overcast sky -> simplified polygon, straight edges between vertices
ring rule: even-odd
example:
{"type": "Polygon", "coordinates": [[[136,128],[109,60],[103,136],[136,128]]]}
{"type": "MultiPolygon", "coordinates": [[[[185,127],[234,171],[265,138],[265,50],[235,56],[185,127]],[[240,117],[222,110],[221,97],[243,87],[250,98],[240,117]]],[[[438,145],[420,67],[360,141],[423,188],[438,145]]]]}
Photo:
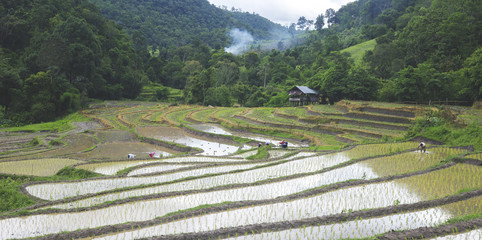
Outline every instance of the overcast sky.
{"type": "Polygon", "coordinates": [[[211,3],[217,6],[226,6],[229,10],[233,7],[240,9],[244,12],[256,13],[272,21],[287,27],[291,23],[296,23],[301,16],[307,17],[306,19],[315,21],[317,16],[321,13],[324,14],[327,8],[334,8],[336,11],[342,6],[355,0],[207,0],[211,3]]]}

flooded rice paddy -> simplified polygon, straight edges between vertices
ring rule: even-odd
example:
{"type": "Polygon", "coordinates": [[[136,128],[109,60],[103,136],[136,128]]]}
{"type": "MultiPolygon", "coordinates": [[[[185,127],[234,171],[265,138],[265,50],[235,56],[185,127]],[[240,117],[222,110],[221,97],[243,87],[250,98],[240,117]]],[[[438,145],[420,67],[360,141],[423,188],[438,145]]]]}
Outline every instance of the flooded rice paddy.
{"type": "Polygon", "coordinates": [[[187,165],[175,164],[177,165],[171,164],[161,164],[163,165],[158,165],[142,167],[134,170],[128,173],[127,176],[133,176],[151,174],[156,173],[160,173],[179,169],[184,168],[195,166],[195,165],[187,165]]]}
{"type": "MultiPolygon", "coordinates": [[[[286,202],[237,209],[195,217],[138,230],[128,232],[128,233],[110,237],[105,239],[130,239],[151,237],[161,232],[165,235],[186,233],[191,232],[197,232],[210,231],[222,228],[227,228],[262,223],[271,223],[283,221],[290,221],[336,214],[346,211],[354,211],[392,206],[396,204],[406,204],[418,202],[421,200],[418,196],[407,188],[395,181],[387,182],[354,187],[332,191],[318,196],[286,202]]],[[[434,216],[426,215],[425,220],[429,217],[442,217],[439,211],[424,213],[426,214],[437,214],[434,216]]],[[[448,218],[449,214],[447,211],[444,216],[448,218]]]]}
{"type": "Polygon", "coordinates": [[[88,194],[98,193],[111,190],[142,185],[155,184],[183,179],[183,178],[200,176],[210,174],[219,174],[237,170],[253,168],[257,164],[246,164],[242,165],[234,165],[197,169],[186,172],[178,172],[160,175],[140,177],[120,177],[104,179],[98,179],[72,182],[62,183],[50,183],[31,185],[25,188],[32,195],[39,198],[47,200],[56,200],[88,194]]]}
{"type": "Polygon", "coordinates": [[[221,143],[205,140],[186,135],[181,129],[172,127],[143,127],[136,130],[142,136],[183,145],[195,148],[203,149],[202,155],[219,156],[224,156],[232,154],[236,152],[241,147],[232,145],[221,143]]]}
{"type": "Polygon", "coordinates": [[[482,239],[482,229],[479,228],[465,233],[461,233],[434,238],[434,240],[469,240],[482,239]]]}
{"type": "Polygon", "coordinates": [[[140,165],[154,163],[162,161],[158,159],[156,160],[148,160],[126,161],[122,161],[104,162],[92,163],[84,164],[76,166],[77,169],[82,169],[94,172],[105,175],[114,175],[118,172],[125,169],[140,165]]]}
{"type": "Polygon", "coordinates": [[[156,157],[165,156],[169,156],[176,153],[175,151],[169,149],[146,143],[140,142],[108,142],[98,146],[94,149],[88,152],[81,153],[73,155],[74,157],[84,159],[95,159],[110,160],[127,159],[127,154],[134,154],[138,158],[149,158],[149,153],[156,152],[156,157]]]}
{"type": "MultiPolygon", "coordinates": [[[[391,143],[358,145],[341,151],[309,151],[304,144],[290,143],[288,150],[279,148],[277,144],[282,138],[266,135],[233,131],[216,124],[190,124],[190,127],[213,136],[201,137],[188,134],[181,128],[161,124],[167,121],[171,125],[176,125],[189,110],[184,107],[153,106],[147,107],[112,108],[101,116],[101,120],[109,123],[113,129],[79,129],[62,138],[65,145],[44,152],[37,158],[11,160],[0,162],[0,172],[23,175],[51,176],[66,165],[106,175],[100,178],[69,181],[35,183],[23,186],[25,191],[46,202],[25,210],[25,216],[0,216],[0,239],[33,238],[55,233],[54,239],[131,239],[231,229],[238,235],[229,239],[331,239],[366,238],[392,231],[438,226],[448,220],[482,212],[482,199],[480,195],[445,205],[436,202],[428,208],[415,208],[405,212],[387,215],[380,213],[375,217],[326,223],[270,232],[238,232],[248,226],[262,226],[292,221],[299,221],[367,211],[381,211],[398,206],[413,206],[423,201],[437,200],[482,188],[482,170],[472,159],[480,159],[480,153],[468,154],[466,149],[430,146],[424,154],[416,150],[417,142],[391,143]],[[257,154],[258,149],[241,143],[237,144],[217,135],[225,135],[246,138],[262,143],[270,142],[273,148],[268,150],[269,157],[253,161],[245,158],[257,154]],[[171,149],[142,141],[144,137],[203,150],[199,154],[181,155],[171,149]],[[446,164],[444,160],[454,156],[464,156],[472,160],[446,164]],[[127,153],[136,155],[135,159],[127,159],[127,153]],[[127,126],[138,126],[125,132],[127,126]],[[68,235],[74,231],[79,231],[79,235],[68,235]],[[125,227],[125,223],[132,223],[132,227],[125,227]],[[202,210],[193,210],[202,206],[202,210]]],[[[191,117],[206,119],[227,114],[199,107],[191,117]]],[[[481,235],[478,229],[470,233],[454,235],[455,239],[481,235]]],[[[239,109],[236,114],[242,115],[250,112],[239,109]]],[[[295,109],[302,113],[306,109],[295,109]]]]}
{"type": "MultiPolygon", "coordinates": [[[[216,125],[212,124],[190,124],[189,126],[195,129],[200,131],[214,134],[225,135],[232,135],[253,140],[263,144],[268,143],[276,145],[281,141],[283,141],[283,139],[260,135],[261,134],[257,134],[242,132],[237,132],[228,130],[216,125]]],[[[306,144],[301,144],[290,142],[289,147],[297,148],[302,147],[307,147],[310,145],[306,144]]]]}
{"type": "Polygon", "coordinates": [[[54,175],[61,169],[65,167],[77,164],[83,162],[81,161],[64,158],[45,158],[41,159],[35,159],[19,161],[0,162],[0,173],[7,174],[19,175],[42,176],[50,176],[54,175]]]}
{"type": "MultiPolygon", "coordinates": [[[[234,165],[228,166],[192,170],[184,172],[161,175],[157,176],[135,177],[106,179],[86,180],[81,182],[61,183],[51,183],[32,185],[26,188],[29,193],[39,198],[49,200],[55,200],[87,194],[97,193],[118,188],[130,187],[138,185],[173,181],[181,178],[198,176],[215,173],[226,173],[230,171],[252,168],[255,165],[234,165]]],[[[265,180],[279,178],[299,174],[319,171],[351,160],[345,152],[308,157],[271,166],[262,167],[246,171],[211,177],[208,179],[209,183],[200,185],[208,187],[220,186],[232,184],[252,183],[265,180]]],[[[372,176],[385,176],[381,173],[378,175],[375,174],[370,166],[382,166],[379,168],[391,168],[392,164],[385,158],[376,158],[367,163],[363,162],[355,165],[346,167],[349,171],[344,168],[337,169],[336,180],[343,181],[349,180],[350,174],[353,174],[351,178],[360,179],[365,175],[372,176]]],[[[412,160],[413,164],[407,164],[412,167],[407,170],[420,170],[428,167],[438,160],[439,161],[444,158],[451,149],[433,151],[430,155],[434,161],[420,161],[412,160]]],[[[402,155],[398,157],[392,157],[393,162],[403,159],[407,159],[407,156],[402,155]]],[[[189,189],[181,188],[176,191],[191,190],[196,188],[189,189]]],[[[193,187],[199,185],[187,184],[193,187]]],[[[405,153],[410,156],[413,153],[405,153]]],[[[184,157],[188,159],[192,157],[184,157]]],[[[404,169],[401,168],[396,171],[404,169]]]]}
{"type": "MultiPolygon", "coordinates": [[[[383,217],[357,220],[341,223],[318,226],[311,226],[281,231],[229,238],[231,240],[247,240],[264,239],[268,240],[283,239],[337,239],[360,238],[366,238],[391,231],[397,231],[427,227],[432,227],[441,224],[450,219],[456,217],[462,217],[469,214],[478,213],[482,212],[482,207],[479,203],[482,201],[482,197],[471,199],[424,210],[392,215],[383,217]],[[456,213],[451,213],[446,209],[459,208],[466,210],[456,213]],[[479,205],[479,209],[472,209],[468,210],[462,206],[472,206],[479,205]]],[[[438,240],[447,239],[479,239],[477,234],[482,234],[481,228],[467,233],[437,238],[438,240]]]]}
{"type": "MultiPolygon", "coordinates": [[[[220,227],[230,227],[257,223],[286,221],[335,214],[347,210],[358,211],[356,210],[386,207],[396,204],[409,204],[423,200],[416,192],[407,187],[405,182],[420,178],[420,176],[414,176],[403,179],[339,189],[316,196],[284,202],[244,208],[192,218],[187,220],[186,224],[176,224],[178,227],[170,227],[157,231],[169,234],[179,233],[185,231],[181,226],[201,228],[197,231],[205,231],[220,227]],[[198,224],[191,224],[198,221],[198,224]]],[[[44,234],[59,231],[70,231],[83,228],[93,228],[105,225],[118,224],[125,222],[146,221],[170,213],[195,207],[201,205],[218,203],[230,201],[239,201],[250,200],[257,197],[246,193],[245,188],[177,196],[167,198],[132,202],[85,212],[51,214],[30,216],[0,220],[0,227],[23,227],[28,229],[19,229],[14,237],[34,237],[37,231],[44,234]],[[70,223],[58,227],[58,222],[65,222],[70,223]],[[27,226],[35,226],[31,230],[27,226]]],[[[472,175],[472,177],[466,177],[464,182],[449,184],[454,186],[451,191],[457,191],[474,186],[474,178],[480,178],[472,175]]],[[[433,180],[437,178],[437,174],[430,174],[425,180],[433,180]]],[[[482,182],[478,182],[475,186],[480,188],[482,182]]],[[[474,170],[476,174],[481,174],[480,170],[474,170]]],[[[444,169],[434,172],[445,171],[453,171],[444,169]]],[[[445,192],[449,194],[454,192],[445,192]]]]}

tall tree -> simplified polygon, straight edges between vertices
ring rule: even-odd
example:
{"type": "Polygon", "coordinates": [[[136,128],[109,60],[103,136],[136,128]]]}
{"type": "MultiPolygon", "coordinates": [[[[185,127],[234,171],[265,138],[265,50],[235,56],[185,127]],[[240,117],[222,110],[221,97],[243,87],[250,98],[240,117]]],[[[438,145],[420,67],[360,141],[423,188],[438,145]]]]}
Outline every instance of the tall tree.
{"type": "Polygon", "coordinates": [[[303,30],[307,27],[307,19],[303,16],[301,16],[298,20],[297,24],[298,28],[298,29],[303,30]]]}
{"type": "Polygon", "coordinates": [[[330,8],[325,11],[325,16],[327,20],[327,21],[329,28],[332,24],[336,23],[336,13],[334,9],[332,8],[330,8]]]}
{"type": "Polygon", "coordinates": [[[323,28],[325,24],[325,19],[323,14],[321,14],[317,16],[315,24],[315,29],[320,33],[321,33],[323,28]]]}

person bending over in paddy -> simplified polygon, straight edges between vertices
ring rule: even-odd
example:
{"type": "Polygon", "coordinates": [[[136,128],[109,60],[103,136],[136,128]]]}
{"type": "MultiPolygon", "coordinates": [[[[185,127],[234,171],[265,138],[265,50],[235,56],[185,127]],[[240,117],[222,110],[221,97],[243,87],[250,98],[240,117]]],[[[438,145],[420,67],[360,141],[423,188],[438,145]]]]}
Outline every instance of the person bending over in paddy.
{"type": "Polygon", "coordinates": [[[426,144],[423,142],[421,142],[418,147],[419,149],[420,147],[420,152],[424,152],[425,154],[426,150],[426,144]]]}

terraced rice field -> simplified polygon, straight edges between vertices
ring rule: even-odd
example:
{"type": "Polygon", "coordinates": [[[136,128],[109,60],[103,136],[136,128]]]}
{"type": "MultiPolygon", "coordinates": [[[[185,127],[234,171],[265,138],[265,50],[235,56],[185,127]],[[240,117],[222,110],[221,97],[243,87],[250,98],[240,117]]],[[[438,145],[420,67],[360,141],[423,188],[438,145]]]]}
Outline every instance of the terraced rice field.
{"type": "MultiPolygon", "coordinates": [[[[418,142],[360,143],[358,139],[378,141],[359,132],[350,132],[357,127],[305,124],[299,120],[318,113],[325,116],[334,115],[338,118],[349,110],[325,106],[291,109],[201,108],[203,107],[130,104],[118,103],[101,105],[86,112],[104,126],[58,134],[64,145],[54,147],[45,145],[41,148],[23,147],[11,140],[0,158],[0,173],[22,175],[52,176],[63,167],[69,166],[102,174],[102,177],[71,181],[46,181],[31,182],[22,186],[23,192],[36,199],[36,204],[0,216],[0,239],[36,238],[41,239],[325,239],[373,238],[388,239],[419,238],[454,239],[476,239],[481,237],[482,221],[482,170],[479,153],[472,153],[470,149],[429,144],[427,151],[423,153],[416,149],[418,142]],[[291,143],[287,149],[280,148],[276,142],[287,139],[291,143]],[[286,124],[300,128],[290,130],[278,128],[276,124],[286,124]],[[270,146],[257,147],[258,142],[271,142],[270,146]],[[346,141],[351,133],[353,142],[348,147],[346,141]],[[128,152],[136,155],[135,159],[127,159],[128,152]],[[300,127],[318,127],[318,132],[300,127]],[[302,118],[293,119],[289,115],[298,115],[302,118]],[[256,159],[264,150],[267,154],[256,159]],[[14,154],[24,150],[22,155],[14,154]]],[[[384,106],[379,109],[367,109],[388,116],[393,113],[384,106]]],[[[24,144],[33,133],[18,134],[16,138],[24,144]]],[[[378,129],[371,133],[392,135],[390,128],[386,131],[378,129]]],[[[36,134],[42,139],[49,139],[47,134],[36,134]]],[[[394,111],[398,118],[407,113],[394,111]]],[[[2,134],[5,139],[13,134],[2,134]]]]}

